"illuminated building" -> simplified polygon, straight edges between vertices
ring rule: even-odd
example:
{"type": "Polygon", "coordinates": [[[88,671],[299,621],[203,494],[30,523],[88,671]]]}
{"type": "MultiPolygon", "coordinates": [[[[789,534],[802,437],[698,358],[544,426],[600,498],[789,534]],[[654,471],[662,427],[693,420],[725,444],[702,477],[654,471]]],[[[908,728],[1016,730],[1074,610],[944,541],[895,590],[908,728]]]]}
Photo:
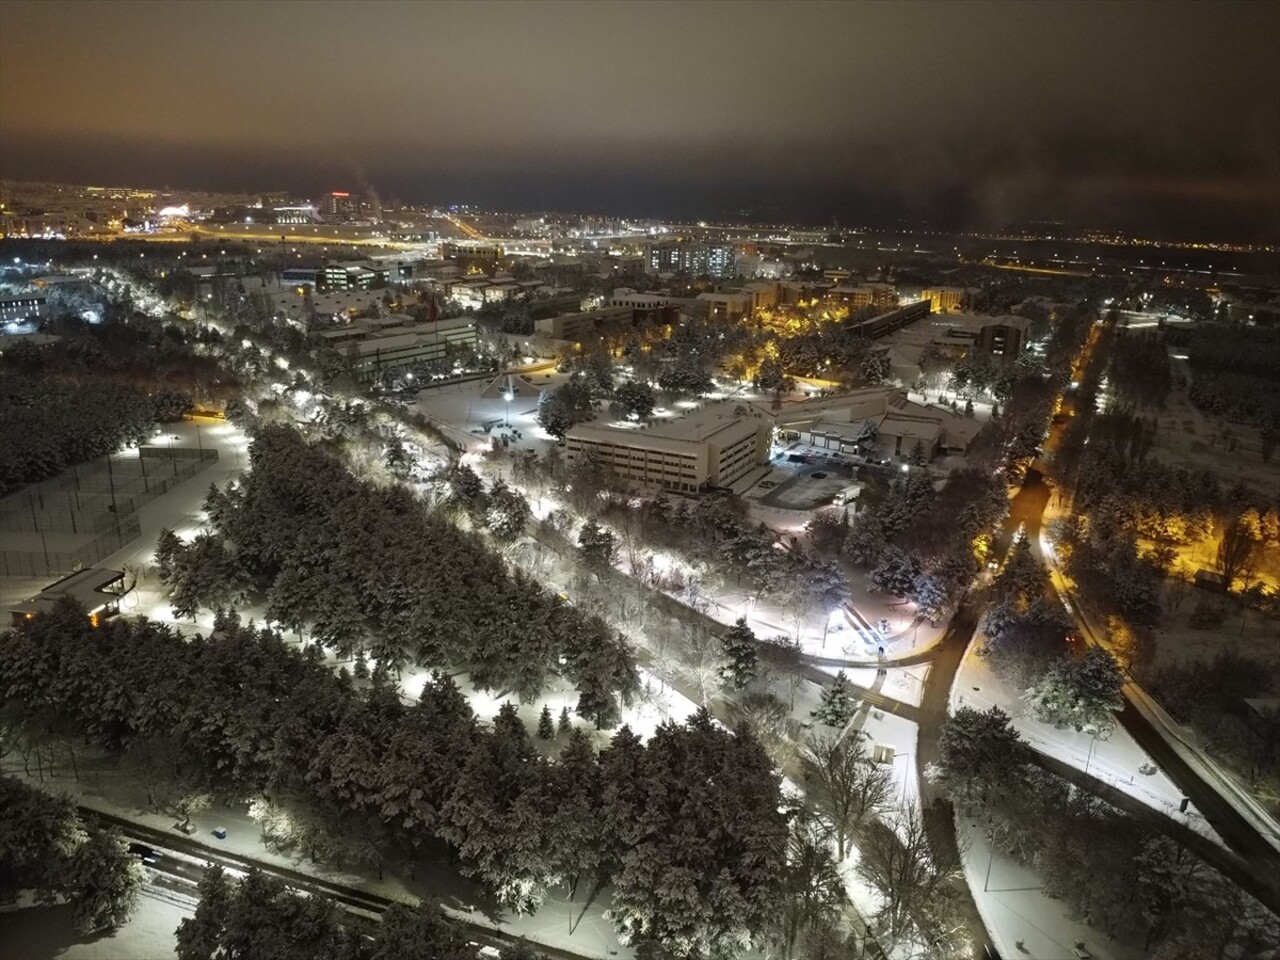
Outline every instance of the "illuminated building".
{"type": "Polygon", "coordinates": [[[61,599],[70,598],[83,607],[95,627],[103,620],[118,613],[120,597],[124,595],[124,572],[105,568],[90,568],[75,572],[43,589],[39,595],[10,609],[13,622],[17,624],[53,610],[61,599]]]}
{"type": "Polygon", "coordinates": [[[967,295],[966,289],[959,287],[933,287],[922,290],[921,298],[930,301],[932,311],[936,313],[960,309],[963,305],[967,295]]]}
{"type": "Polygon", "coordinates": [[[45,296],[27,293],[9,296],[0,296],[0,324],[29,322],[41,319],[47,315],[47,302],[45,296]]]}
{"type": "Polygon", "coordinates": [[[863,309],[869,307],[891,307],[897,304],[897,294],[892,284],[871,283],[858,286],[837,286],[830,289],[825,296],[827,300],[843,303],[852,310],[863,309]]]}
{"type": "Polygon", "coordinates": [[[642,485],[689,492],[715,487],[726,488],[767,462],[771,421],[767,416],[755,412],[741,413],[731,404],[707,406],[674,420],[642,425],[613,425],[593,422],[574,425],[566,434],[567,453],[570,464],[588,459],[618,478],[642,485]]]}
{"type": "Polygon", "coordinates": [[[439,254],[444,260],[452,259],[471,265],[483,266],[491,268],[504,259],[504,248],[499,244],[482,241],[445,241],[440,244],[439,254]]]}
{"type": "Polygon", "coordinates": [[[722,243],[667,242],[647,244],[645,248],[644,263],[645,271],[650,274],[678,273],[719,278],[736,276],[736,249],[733,244],[722,243]]]}
{"type": "Polygon", "coordinates": [[[325,196],[323,203],[323,214],[332,219],[344,219],[355,215],[358,208],[357,202],[348,191],[333,191],[325,196]]]}
{"type": "Polygon", "coordinates": [[[368,261],[329,262],[324,269],[324,282],[327,290],[370,289],[385,286],[390,278],[390,271],[386,268],[368,261]]]}
{"type": "Polygon", "coordinates": [[[478,332],[474,320],[468,317],[459,317],[410,327],[396,327],[369,332],[364,338],[345,344],[338,348],[348,356],[354,378],[360,382],[374,381],[384,372],[420,364],[446,360],[451,348],[474,350],[478,345],[478,332]]]}

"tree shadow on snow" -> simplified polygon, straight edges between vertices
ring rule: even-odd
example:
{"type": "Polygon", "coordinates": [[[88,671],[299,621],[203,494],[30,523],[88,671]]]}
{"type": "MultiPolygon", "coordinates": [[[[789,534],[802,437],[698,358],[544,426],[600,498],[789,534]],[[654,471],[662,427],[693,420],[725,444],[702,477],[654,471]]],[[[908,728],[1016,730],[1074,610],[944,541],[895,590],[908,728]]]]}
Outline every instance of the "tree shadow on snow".
{"type": "Polygon", "coordinates": [[[111,931],[85,936],[75,931],[71,921],[72,911],[70,905],[34,905],[0,912],[0,956],[10,960],[51,960],[62,955],[72,946],[91,943],[111,935],[111,931]]]}

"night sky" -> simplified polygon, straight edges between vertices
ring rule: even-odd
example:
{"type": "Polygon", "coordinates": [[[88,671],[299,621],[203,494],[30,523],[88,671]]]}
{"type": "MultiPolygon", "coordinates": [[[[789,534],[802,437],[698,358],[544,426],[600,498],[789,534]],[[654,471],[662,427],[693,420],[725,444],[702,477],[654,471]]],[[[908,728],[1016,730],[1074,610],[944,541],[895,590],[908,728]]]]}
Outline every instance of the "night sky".
{"type": "Polygon", "coordinates": [[[317,191],[373,184],[384,198],[642,215],[720,217],[742,212],[764,219],[887,225],[900,218],[949,226],[995,227],[1032,219],[1067,219],[1077,226],[1111,226],[1181,238],[1276,239],[1280,232],[1280,6],[1269,2],[1168,4],[852,3],[343,3],[342,2],[105,3],[5,2],[0,6],[0,176],[219,189],[317,191]]]}

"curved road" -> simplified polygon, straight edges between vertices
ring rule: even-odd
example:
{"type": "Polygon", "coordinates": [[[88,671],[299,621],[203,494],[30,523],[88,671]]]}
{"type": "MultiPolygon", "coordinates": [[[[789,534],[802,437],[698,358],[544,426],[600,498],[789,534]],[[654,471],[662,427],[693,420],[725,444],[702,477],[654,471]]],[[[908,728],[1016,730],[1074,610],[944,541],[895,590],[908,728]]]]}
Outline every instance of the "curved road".
{"type": "MultiPolygon", "coordinates": [[[[1190,847],[1205,860],[1272,909],[1280,913],[1280,855],[1215,787],[1201,778],[1137,707],[1125,690],[1126,706],[1117,717],[1124,728],[1193,804],[1231,849],[1229,853],[1212,843],[1196,843],[1183,836],[1178,823],[1156,813],[1151,821],[1190,847]]],[[[978,612],[966,602],[961,606],[934,652],[918,712],[919,724],[917,759],[923,794],[930,797],[930,788],[923,774],[928,764],[937,760],[937,741],[949,710],[949,696],[958,669],[977,628],[978,612]]],[[[1020,525],[1023,529],[1037,552],[1041,518],[1051,493],[1038,471],[1032,470],[1010,505],[1010,513],[992,554],[1002,562],[1020,525]]],[[[1135,814],[1132,804],[1117,800],[1109,784],[1073,769],[1069,775],[1054,758],[1040,756],[1037,761],[1081,787],[1135,814]]],[[[1073,605],[1073,614],[1085,637],[1091,634],[1073,605]]],[[[945,837],[935,837],[936,842],[947,842],[945,837]]]]}

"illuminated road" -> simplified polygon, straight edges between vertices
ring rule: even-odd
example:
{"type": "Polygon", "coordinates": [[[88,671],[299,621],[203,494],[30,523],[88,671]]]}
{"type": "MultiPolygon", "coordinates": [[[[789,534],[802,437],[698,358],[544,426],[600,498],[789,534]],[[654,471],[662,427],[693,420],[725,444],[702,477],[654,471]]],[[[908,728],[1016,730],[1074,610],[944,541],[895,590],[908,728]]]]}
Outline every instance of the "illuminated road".
{"type": "MultiPolygon", "coordinates": [[[[216,848],[188,837],[139,825],[129,820],[80,806],[77,811],[86,822],[114,826],[125,839],[149,847],[155,857],[148,857],[147,866],[158,874],[178,881],[181,885],[194,887],[203,875],[205,868],[191,862],[191,858],[201,861],[207,866],[218,865],[234,874],[242,874],[253,868],[282,881],[292,890],[306,894],[323,896],[337,903],[350,917],[366,924],[381,917],[388,908],[401,901],[216,848]]],[[[513,946],[519,939],[470,920],[450,915],[450,920],[479,945],[488,945],[499,949],[513,946]]],[[[553,960],[588,960],[588,956],[537,943],[536,951],[553,960]]]]}
{"type": "Polygon", "coordinates": [[[467,224],[459,218],[453,215],[446,214],[445,218],[457,228],[461,231],[470,239],[478,241],[486,241],[489,239],[474,228],[467,224]]]}

